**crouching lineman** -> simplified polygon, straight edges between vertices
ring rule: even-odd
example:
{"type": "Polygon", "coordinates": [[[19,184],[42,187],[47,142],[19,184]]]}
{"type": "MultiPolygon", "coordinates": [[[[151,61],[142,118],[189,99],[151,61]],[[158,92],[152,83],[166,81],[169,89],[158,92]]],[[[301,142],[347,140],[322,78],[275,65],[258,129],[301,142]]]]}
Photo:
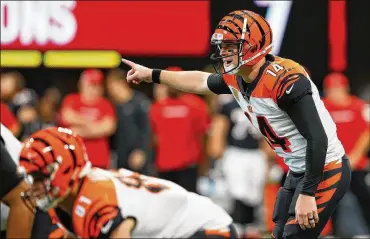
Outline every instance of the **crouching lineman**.
{"type": "Polygon", "coordinates": [[[230,216],[222,209],[209,199],[187,191],[178,185],[168,181],[142,175],[123,169],[114,172],[91,167],[82,139],[69,129],[53,127],[36,132],[24,142],[24,146],[21,152],[20,166],[24,168],[25,175],[32,187],[21,195],[27,204],[34,205],[45,212],[54,207],[57,213],[61,210],[69,214],[70,218],[59,218],[61,224],[68,230],[75,235],[82,238],[128,238],[132,237],[177,238],[208,238],[237,238],[230,216]]]}
{"type": "Polygon", "coordinates": [[[2,124],[1,125],[1,136],[0,141],[1,147],[0,168],[1,188],[0,192],[1,204],[1,234],[0,238],[59,238],[63,236],[68,235],[64,229],[56,224],[51,223],[53,218],[56,223],[53,209],[46,213],[37,209],[35,216],[32,211],[28,210],[21,197],[21,193],[29,187],[29,186],[17,169],[22,145],[13,135],[11,131],[2,124]],[[50,224],[46,223],[50,220],[50,224]]]}

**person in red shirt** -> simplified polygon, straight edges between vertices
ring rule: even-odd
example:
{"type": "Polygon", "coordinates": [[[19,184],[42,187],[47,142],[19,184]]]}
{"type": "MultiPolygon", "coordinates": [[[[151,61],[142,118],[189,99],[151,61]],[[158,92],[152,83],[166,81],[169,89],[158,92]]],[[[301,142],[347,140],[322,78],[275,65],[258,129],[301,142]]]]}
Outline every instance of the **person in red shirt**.
{"type": "Polygon", "coordinates": [[[95,167],[106,168],[110,167],[110,154],[109,137],[115,132],[116,126],[115,111],[111,103],[106,99],[103,96],[104,89],[103,82],[104,77],[101,71],[94,69],[88,69],[83,72],[80,78],[79,85],[80,92],[67,95],[63,100],[60,115],[61,120],[60,124],[63,126],[71,129],[82,137],[86,146],[89,159],[95,167]]]}
{"type": "MultiPolygon", "coordinates": [[[[200,120],[202,121],[201,125],[206,125],[204,126],[208,129],[210,126],[212,119],[210,112],[209,107],[206,101],[201,97],[200,96],[195,94],[182,92],[181,98],[185,101],[191,105],[197,110],[199,111],[200,120]]],[[[209,138],[208,138],[207,134],[200,133],[199,138],[199,142],[197,145],[199,149],[201,152],[200,157],[198,161],[200,163],[199,167],[199,173],[202,175],[206,175],[208,174],[209,166],[209,162],[206,150],[204,150],[205,147],[208,143],[209,138]]],[[[171,66],[166,69],[166,70],[173,71],[182,71],[184,70],[180,67],[176,66],[171,66]]]]}
{"type": "Polygon", "coordinates": [[[364,216],[367,222],[368,227],[370,230],[370,189],[366,182],[366,176],[370,173],[366,169],[369,164],[369,160],[366,155],[369,148],[369,142],[370,132],[369,127],[370,109],[368,104],[357,97],[349,93],[349,88],[348,79],[343,75],[339,73],[331,73],[324,79],[324,91],[326,96],[323,101],[331,116],[336,124],[338,137],[342,143],[348,155],[352,168],[352,173],[351,190],[356,195],[364,216]]]}
{"type": "Polygon", "coordinates": [[[198,167],[202,158],[203,147],[200,146],[201,139],[206,133],[208,125],[204,118],[203,113],[193,104],[184,99],[181,92],[175,89],[168,88],[168,97],[158,101],[153,104],[150,110],[150,118],[152,131],[155,139],[156,154],[155,163],[159,178],[166,179],[172,181],[182,186],[189,191],[196,192],[196,185],[198,174],[198,167]]]}
{"type": "Polygon", "coordinates": [[[20,125],[17,120],[15,116],[10,110],[5,103],[1,102],[1,103],[0,122],[10,130],[13,134],[13,135],[17,137],[19,135],[20,131],[20,125]]]}

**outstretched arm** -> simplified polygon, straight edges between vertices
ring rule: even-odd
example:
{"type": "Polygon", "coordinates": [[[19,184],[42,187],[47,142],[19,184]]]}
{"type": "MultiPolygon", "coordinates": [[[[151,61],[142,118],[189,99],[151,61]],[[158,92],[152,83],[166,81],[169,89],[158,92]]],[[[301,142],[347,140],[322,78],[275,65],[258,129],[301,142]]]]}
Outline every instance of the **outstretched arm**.
{"type": "Polygon", "coordinates": [[[207,94],[211,93],[222,94],[219,91],[215,92],[214,88],[222,88],[222,93],[228,94],[229,90],[226,84],[218,78],[217,83],[214,77],[210,77],[214,74],[198,71],[185,71],[177,72],[162,70],[151,69],[146,67],[127,60],[122,58],[122,62],[126,64],[132,68],[128,72],[127,77],[127,81],[136,84],[143,82],[152,83],[152,82],[165,84],[169,86],[185,92],[200,94],[207,94]]]}

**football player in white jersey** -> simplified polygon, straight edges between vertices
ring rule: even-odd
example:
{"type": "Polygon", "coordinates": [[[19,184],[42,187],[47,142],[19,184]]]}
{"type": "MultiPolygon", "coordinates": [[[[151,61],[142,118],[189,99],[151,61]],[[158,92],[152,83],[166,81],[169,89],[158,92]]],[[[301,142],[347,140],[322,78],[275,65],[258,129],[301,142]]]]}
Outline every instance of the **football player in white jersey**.
{"type": "MultiPolygon", "coordinates": [[[[28,186],[23,179],[17,172],[17,164],[19,159],[19,155],[22,145],[4,125],[0,123],[1,127],[0,147],[1,145],[0,164],[0,190],[1,210],[1,230],[3,234],[6,230],[6,238],[29,238],[31,235],[33,220],[34,215],[26,207],[21,198],[21,193],[28,188],[28,186]]],[[[1,235],[2,239],[5,235],[1,235]]]]}
{"type": "Polygon", "coordinates": [[[232,94],[252,124],[259,129],[276,153],[284,159],[290,170],[284,186],[280,189],[276,204],[273,219],[276,223],[272,238],[317,238],[339,202],[346,192],[350,183],[350,167],[342,145],[336,134],[336,127],[319,96],[318,90],[302,66],[292,60],[270,55],[273,40],[272,31],[267,21],[259,15],[253,12],[245,10],[239,10],[227,14],[218,24],[211,40],[217,51],[210,57],[220,63],[214,68],[220,72],[215,74],[197,71],[170,72],[158,69],[151,69],[124,59],[123,62],[132,68],[128,73],[127,80],[136,84],[143,82],[165,84],[183,91],[201,94],[213,93],[220,94],[232,94]]]}
{"type": "MultiPolygon", "coordinates": [[[[231,217],[220,207],[207,198],[187,191],[178,185],[166,180],[141,175],[128,170],[110,171],[91,167],[82,138],[76,135],[70,129],[52,127],[34,133],[24,143],[20,158],[20,166],[24,169],[26,177],[32,186],[30,190],[24,192],[23,197],[25,202],[44,211],[57,208],[69,214],[70,218],[59,218],[62,225],[73,234],[81,238],[205,238],[237,238],[231,217]]],[[[55,211],[59,217],[59,210],[55,211]]]]}

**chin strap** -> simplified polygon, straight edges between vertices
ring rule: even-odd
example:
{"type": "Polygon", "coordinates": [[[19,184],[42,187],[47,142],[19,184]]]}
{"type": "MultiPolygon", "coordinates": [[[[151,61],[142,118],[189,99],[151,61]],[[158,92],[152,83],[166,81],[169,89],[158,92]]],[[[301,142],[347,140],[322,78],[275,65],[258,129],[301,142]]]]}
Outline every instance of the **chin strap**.
{"type": "Polygon", "coordinates": [[[251,57],[244,61],[243,62],[242,60],[240,65],[243,65],[248,63],[262,55],[266,53],[269,49],[273,47],[273,44],[270,44],[261,51],[252,57],[251,57]]]}

